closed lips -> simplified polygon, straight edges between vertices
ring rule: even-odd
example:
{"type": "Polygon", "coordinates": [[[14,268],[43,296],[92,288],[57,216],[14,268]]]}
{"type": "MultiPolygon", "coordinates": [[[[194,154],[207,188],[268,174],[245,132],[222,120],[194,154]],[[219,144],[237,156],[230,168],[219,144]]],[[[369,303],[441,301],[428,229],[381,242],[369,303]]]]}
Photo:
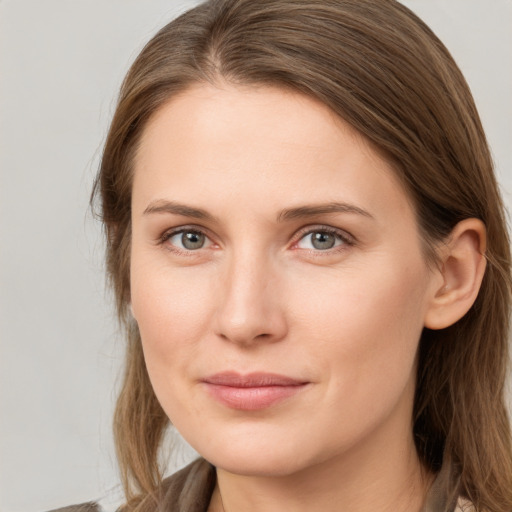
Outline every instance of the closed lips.
{"type": "Polygon", "coordinates": [[[216,385],[242,388],[257,387],[280,386],[299,386],[307,383],[306,381],[302,381],[278,374],[266,373],[253,373],[245,375],[242,375],[235,372],[223,372],[211,376],[204,379],[204,382],[216,385]]]}
{"type": "Polygon", "coordinates": [[[241,375],[235,372],[223,372],[207,378],[203,381],[207,387],[209,394],[220,403],[228,408],[247,411],[254,411],[268,408],[288,398],[293,396],[306,387],[307,382],[276,374],[262,373],[253,373],[245,375],[241,375]]]}

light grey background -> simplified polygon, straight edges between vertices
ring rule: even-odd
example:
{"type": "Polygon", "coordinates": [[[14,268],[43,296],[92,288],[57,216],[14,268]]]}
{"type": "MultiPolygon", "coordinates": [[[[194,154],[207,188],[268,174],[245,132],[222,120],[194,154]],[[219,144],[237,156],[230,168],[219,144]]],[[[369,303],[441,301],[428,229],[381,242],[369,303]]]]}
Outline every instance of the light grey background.
{"type": "MultiPolygon", "coordinates": [[[[31,512],[97,498],[118,482],[109,428],[122,352],[122,341],[118,335],[108,294],[104,291],[101,228],[88,212],[88,199],[101,148],[122,76],[146,40],[163,24],[195,1],[143,0],[0,0],[0,400],[0,510],[8,512],[31,512]]],[[[416,11],[436,32],[452,52],[470,83],[492,148],[507,204],[512,206],[512,61],[512,0],[406,0],[406,4],[416,11]]]]}

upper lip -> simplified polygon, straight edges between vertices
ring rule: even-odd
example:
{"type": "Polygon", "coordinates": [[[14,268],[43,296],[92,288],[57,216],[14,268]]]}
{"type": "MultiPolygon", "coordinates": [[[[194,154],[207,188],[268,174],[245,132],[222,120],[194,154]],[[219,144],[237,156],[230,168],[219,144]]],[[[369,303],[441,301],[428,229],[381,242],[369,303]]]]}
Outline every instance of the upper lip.
{"type": "Polygon", "coordinates": [[[256,372],[245,374],[241,374],[234,371],[224,371],[226,372],[217,373],[203,379],[203,382],[216,385],[243,388],[257,387],[276,386],[296,386],[306,384],[308,381],[301,380],[278,374],[262,372],[256,372]]]}

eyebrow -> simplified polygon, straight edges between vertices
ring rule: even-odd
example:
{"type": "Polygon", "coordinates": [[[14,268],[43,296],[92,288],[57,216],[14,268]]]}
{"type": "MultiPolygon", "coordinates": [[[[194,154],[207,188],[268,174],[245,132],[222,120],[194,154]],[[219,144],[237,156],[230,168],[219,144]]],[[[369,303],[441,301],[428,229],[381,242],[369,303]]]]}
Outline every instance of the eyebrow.
{"type": "Polygon", "coordinates": [[[158,201],[151,202],[145,210],[144,209],[143,215],[163,213],[167,213],[204,220],[212,221],[216,219],[204,209],[192,207],[171,201],[163,200],[156,200],[158,201]]]}
{"type": "Polygon", "coordinates": [[[286,209],[279,214],[277,220],[279,222],[311,217],[322,214],[341,213],[349,213],[361,215],[373,219],[373,216],[367,211],[357,206],[341,202],[330,202],[330,203],[314,205],[307,205],[299,207],[286,209]]]}
{"type": "MultiPolygon", "coordinates": [[[[312,217],[323,214],[342,213],[349,213],[361,215],[373,219],[373,216],[367,211],[357,206],[341,202],[332,202],[324,204],[308,205],[285,209],[280,212],[277,217],[277,222],[283,222],[292,220],[312,217]]],[[[203,220],[214,221],[217,219],[204,209],[189,206],[171,201],[163,200],[158,200],[150,203],[142,215],[166,213],[203,220]]]]}

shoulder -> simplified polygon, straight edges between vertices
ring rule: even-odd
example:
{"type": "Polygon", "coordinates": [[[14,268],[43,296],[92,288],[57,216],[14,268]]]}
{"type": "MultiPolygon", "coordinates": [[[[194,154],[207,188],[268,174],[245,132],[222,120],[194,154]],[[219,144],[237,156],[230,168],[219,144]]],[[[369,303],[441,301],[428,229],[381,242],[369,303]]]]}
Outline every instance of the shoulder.
{"type": "Polygon", "coordinates": [[[53,509],[47,512],[117,512],[124,503],[125,501],[124,494],[121,485],[117,485],[109,490],[102,498],[96,501],[92,501],[79,504],[71,505],[56,509],[53,509]]]}
{"type": "MultiPolygon", "coordinates": [[[[208,508],[214,488],[216,484],[216,475],[215,468],[204,459],[199,458],[181,470],[164,479],[162,483],[155,493],[150,495],[146,495],[139,503],[140,510],[149,511],[163,510],[177,512],[205,512],[208,508]]],[[[105,512],[101,508],[99,512],[105,512]]]]}
{"type": "Polygon", "coordinates": [[[88,502],[80,504],[68,506],[53,510],[48,512],[102,512],[97,503],[93,502],[88,502]]]}
{"type": "Polygon", "coordinates": [[[425,505],[421,512],[438,512],[442,511],[459,512],[475,512],[475,507],[469,500],[464,498],[457,492],[458,486],[453,483],[457,481],[457,477],[452,477],[452,468],[450,464],[445,463],[435,478],[428,493],[425,505]]]}
{"type": "Polygon", "coordinates": [[[216,477],[215,468],[204,459],[200,458],[164,480],[157,496],[157,500],[162,506],[162,510],[170,510],[177,512],[203,512],[207,510],[216,482],[216,477]]]}
{"type": "Polygon", "coordinates": [[[459,498],[454,512],[472,512],[476,511],[472,503],[468,500],[463,498],[459,498]]]}
{"type": "MultiPolygon", "coordinates": [[[[165,479],[155,493],[144,497],[139,503],[142,510],[171,510],[175,512],[206,512],[216,483],[215,468],[201,457],[165,479]]],[[[121,489],[115,489],[98,501],[68,506],[48,511],[51,512],[115,512],[122,509],[125,503],[121,489]]]]}

